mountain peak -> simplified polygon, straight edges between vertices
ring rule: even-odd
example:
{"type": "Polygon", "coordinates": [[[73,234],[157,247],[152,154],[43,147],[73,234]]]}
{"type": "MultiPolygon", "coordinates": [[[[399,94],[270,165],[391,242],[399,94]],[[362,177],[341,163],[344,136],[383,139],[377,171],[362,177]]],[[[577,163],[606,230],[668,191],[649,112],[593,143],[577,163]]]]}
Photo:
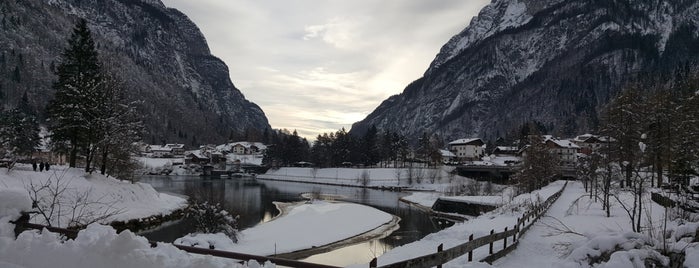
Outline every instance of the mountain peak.
{"type": "Polygon", "coordinates": [[[372,125],[403,132],[408,135],[418,135],[424,132],[440,134],[441,137],[451,139],[470,136],[496,138],[526,122],[536,121],[563,135],[593,130],[598,123],[597,113],[622,86],[640,73],[670,72],[688,62],[699,59],[695,48],[698,42],[699,4],[695,1],[642,1],[620,0],[600,1],[566,0],[496,0],[483,8],[464,30],[451,38],[442,48],[422,78],[407,86],[402,93],[383,103],[365,119],[354,124],[351,132],[360,132],[372,125]]]}

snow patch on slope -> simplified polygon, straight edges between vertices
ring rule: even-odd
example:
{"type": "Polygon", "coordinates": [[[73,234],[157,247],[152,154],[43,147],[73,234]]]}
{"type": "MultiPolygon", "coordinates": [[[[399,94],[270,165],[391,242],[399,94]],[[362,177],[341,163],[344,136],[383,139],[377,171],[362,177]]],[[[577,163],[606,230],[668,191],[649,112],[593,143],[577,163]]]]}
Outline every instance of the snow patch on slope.
{"type": "Polygon", "coordinates": [[[503,30],[520,26],[530,21],[532,17],[527,11],[527,5],[516,0],[512,1],[506,0],[497,1],[488,5],[482,9],[478,16],[473,18],[469,26],[460,33],[452,38],[444,47],[440,53],[441,57],[437,58],[430,69],[435,69],[445,62],[446,62],[477,42],[483,40],[496,33],[503,30]]]}
{"type": "Polygon", "coordinates": [[[500,30],[504,30],[508,28],[515,27],[522,25],[528,22],[533,17],[527,13],[527,8],[526,4],[517,1],[513,1],[507,8],[501,20],[500,26],[500,30]]]}

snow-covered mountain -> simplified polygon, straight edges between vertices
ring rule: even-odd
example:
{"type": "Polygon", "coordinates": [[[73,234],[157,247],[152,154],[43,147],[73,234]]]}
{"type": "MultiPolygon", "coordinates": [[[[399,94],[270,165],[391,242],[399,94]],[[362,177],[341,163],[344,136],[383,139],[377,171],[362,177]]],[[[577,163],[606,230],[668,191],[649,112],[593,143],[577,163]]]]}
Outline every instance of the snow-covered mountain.
{"type": "Polygon", "coordinates": [[[171,142],[222,142],[234,131],[242,132],[249,128],[261,130],[270,126],[260,107],[246,99],[230,80],[227,66],[222,61],[211,54],[205,39],[195,24],[179,11],[166,7],[160,0],[22,0],[18,1],[0,1],[0,94],[0,100],[5,107],[16,105],[25,94],[34,109],[40,112],[53,95],[51,84],[55,77],[51,71],[58,63],[77,18],[81,17],[86,19],[107,66],[120,72],[126,83],[132,99],[145,100],[142,111],[149,133],[145,141],[159,143],[164,140],[171,142]]]}
{"type": "Polygon", "coordinates": [[[390,97],[363,120],[353,125],[351,132],[361,134],[372,125],[417,137],[423,132],[439,134],[448,139],[479,136],[485,138],[499,137],[525,122],[536,120],[561,135],[593,130],[598,123],[598,112],[618,91],[628,81],[644,74],[662,72],[670,75],[699,59],[699,0],[655,0],[649,1],[621,0],[494,0],[474,17],[469,26],[446,43],[423,76],[407,86],[401,94],[390,97]]]}

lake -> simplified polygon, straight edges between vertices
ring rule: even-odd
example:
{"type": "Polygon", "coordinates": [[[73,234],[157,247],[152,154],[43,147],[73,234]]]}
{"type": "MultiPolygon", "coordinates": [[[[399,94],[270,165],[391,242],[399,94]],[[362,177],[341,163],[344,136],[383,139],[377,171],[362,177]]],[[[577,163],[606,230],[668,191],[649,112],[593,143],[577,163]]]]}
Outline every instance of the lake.
{"type": "MultiPolygon", "coordinates": [[[[295,202],[305,200],[300,194],[313,193],[342,196],[337,200],[364,204],[400,217],[400,228],[386,237],[336,249],[326,253],[314,255],[302,261],[342,266],[354,264],[368,263],[371,259],[395,247],[415,241],[450,224],[442,220],[433,219],[420,210],[399,201],[400,197],[408,195],[410,193],[386,191],[349,187],[249,179],[213,179],[196,176],[143,176],[140,182],[149,183],[158,191],[189,197],[201,202],[219,203],[233,215],[239,215],[238,229],[242,230],[270,220],[280,213],[272,202],[295,202]]],[[[149,239],[157,241],[170,242],[191,232],[193,228],[191,223],[183,220],[165,224],[156,229],[141,234],[149,239]]]]}

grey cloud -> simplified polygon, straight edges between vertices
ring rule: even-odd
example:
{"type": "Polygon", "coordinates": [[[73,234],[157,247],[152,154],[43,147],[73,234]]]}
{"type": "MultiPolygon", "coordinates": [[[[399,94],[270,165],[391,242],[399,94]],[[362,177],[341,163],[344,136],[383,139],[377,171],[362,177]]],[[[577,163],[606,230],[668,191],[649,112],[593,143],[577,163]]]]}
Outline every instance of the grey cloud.
{"type": "Polygon", "coordinates": [[[165,4],[178,9],[189,16],[203,31],[214,54],[228,64],[233,82],[252,101],[260,105],[275,128],[297,129],[301,135],[311,138],[322,132],[334,131],[341,127],[349,128],[353,120],[360,120],[388,96],[401,92],[408,83],[420,77],[443,44],[465,27],[487,0],[468,1],[458,0],[352,0],[300,0],[292,1],[246,0],[227,1],[215,0],[164,0],[165,4]]]}

